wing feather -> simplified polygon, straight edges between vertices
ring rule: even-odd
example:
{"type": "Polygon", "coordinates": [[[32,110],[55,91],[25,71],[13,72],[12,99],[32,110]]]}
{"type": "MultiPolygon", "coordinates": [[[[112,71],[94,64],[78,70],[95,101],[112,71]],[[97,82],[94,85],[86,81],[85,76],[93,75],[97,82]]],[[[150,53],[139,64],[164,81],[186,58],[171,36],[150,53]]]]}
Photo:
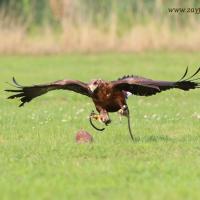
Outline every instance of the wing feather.
{"type": "Polygon", "coordinates": [[[75,92],[90,97],[90,93],[87,84],[77,80],[61,80],[46,84],[35,85],[31,86],[23,86],[17,83],[17,82],[13,76],[13,80],[14,86],[18,89],[9,89],[4,91],[16,93],[15,94],[8,97],[8,99],[10,99],[19,98],[22,103],[18,106],[22,107],[25,103],[29,102],[33,99],[46,93],[53,90],[57,90],[59,89],[66,90],[70,90],[75,92]]]}
{"type": "Polygon", "coordinates": [[[193,78],[200,72],[200,68],[192,75],[188,78],[184,79],[186,76],[188,72],[188,68],[187,68],[184,74],[179,81],[174,82],[166,81],[158,81],[142,77],[136,76],[125,76],[121,78],[116,81],[112,81],[113,87],[113,89],[118,90],[131,92],[132,94],[142,96],[149,96],[154,95],[160,92],[171,89],[176,88],[187,91],[188,90],[198,88],[200,87],[200,83],[194,81],[199,79],[200,78],[191,79],[193,78]]]}

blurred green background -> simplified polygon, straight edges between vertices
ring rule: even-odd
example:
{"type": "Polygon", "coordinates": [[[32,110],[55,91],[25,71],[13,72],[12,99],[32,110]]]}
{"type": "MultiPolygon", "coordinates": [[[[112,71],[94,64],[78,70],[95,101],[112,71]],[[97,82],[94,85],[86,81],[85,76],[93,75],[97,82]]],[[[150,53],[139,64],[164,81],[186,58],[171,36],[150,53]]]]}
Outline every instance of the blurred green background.
{"type": "Polygon", "coordinates": [[[154,49],[158,50],[162,49],[173,50],[199,50],[200,46],[200,0],[194,0],[189,1],[181,0],[150,0],[152,1],[144,0],[139,1],[135,0],[47,0],[0,0],[0,39],[1,43],[0,52],[5,53],[47,53],[79,51],[83,52],[110,51],[141,51],[154,49]],[[190,9],[190,12],[168,12],[174,8],[181,8],[190,9]]]}

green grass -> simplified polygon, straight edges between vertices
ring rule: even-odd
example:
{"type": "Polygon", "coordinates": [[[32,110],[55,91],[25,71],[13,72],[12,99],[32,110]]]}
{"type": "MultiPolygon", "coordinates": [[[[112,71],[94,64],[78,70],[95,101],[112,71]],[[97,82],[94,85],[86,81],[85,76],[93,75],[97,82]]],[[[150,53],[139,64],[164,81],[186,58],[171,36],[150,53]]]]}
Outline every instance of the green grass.
{"type": "MultiPolygon", "coordinates": [[[[87,117],[94,107],[91,101],[86,97],[71,92],[55,91],[36,99],[22,108],[17,107],[19,103],[17,100],[10,101],[5,98],[9,95],[4,92],[0,93],[1,106],[0,111],[0,192],[1,199],[33,199],[88,199],[138,199],[143,200],[148,199],[200,199],[200,193],[199,189],[200,183],[200,118],[200,91],[183,92],[178,90],[171,90],[149,98],[132,96],[128,101],[131,113],[132,121],[136,142],[132,142],[127,129],[127,123],[124,118],[120,124],[117,114],[111,114],[112,123],[103,133],[99,133],[90,127],[87,117]],[[75,133],[82,128],[93,134],[94,144],[75,144],[75,133]]],[[[102,78],[112,80],[127,74],[136,74],[156,79],[173,80],[179,79],[188,65],[192,73],[200,64],[200,53],[161,53],[129,54],[75,55],[34,57],[30,56],[0,56],[0,90],[11,87],[4,82],[10,81],[12,76],[15,76],[19,83],[26,85],[41,83],[67,78],[72,79],[79,79],[86,82],[94,78],[102,78]]]]}

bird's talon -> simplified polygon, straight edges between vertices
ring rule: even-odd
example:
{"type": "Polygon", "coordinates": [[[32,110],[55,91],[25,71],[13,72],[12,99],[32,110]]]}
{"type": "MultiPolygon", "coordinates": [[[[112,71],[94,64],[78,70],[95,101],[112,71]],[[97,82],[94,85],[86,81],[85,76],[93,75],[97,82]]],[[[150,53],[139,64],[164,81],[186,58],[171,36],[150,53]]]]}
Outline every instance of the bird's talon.
{"type": "Polygon", "coordinates": [[[99,128],[94,125],[92,121],[92,119],[98,120],[98,121],[102,123],[102,121],[100,115],[95,113],[96,112],[92,111],[89,117],[90,125],[91,123],[92,127],[99,131],[102,131],[106,128],[99,128]]]}
{"type": "Polygon", "coordinates": [[[121,116],[126,116],[127,117],[129,113],[128,112],[128,106],[127,105],[123,105],[121,109],[118,110],[118,114],[120,115],[120,119],[121,121],[121,116]]]}
{"type": "Polygon", "coordinates": [[[111,122],[110,118],[109,120],[106,121],[105,124],[107,127],[111,122]]]}

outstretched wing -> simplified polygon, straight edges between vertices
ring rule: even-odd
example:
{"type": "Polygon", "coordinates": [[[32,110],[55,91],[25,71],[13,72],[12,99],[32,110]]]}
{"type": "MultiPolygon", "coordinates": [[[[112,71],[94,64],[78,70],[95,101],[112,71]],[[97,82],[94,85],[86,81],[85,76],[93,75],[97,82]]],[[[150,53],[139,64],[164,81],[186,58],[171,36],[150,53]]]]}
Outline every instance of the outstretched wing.
{"type": "Polygon", "coordinates": [[[115,90],[126,91],[136,95],[143,96],[150,96],[160,92],[174,88],[182,89],[183,90],[187,91],[191,89],[200,88],[200,82],[195,82],[200,79],[200,78],[195,78],[196,75],[200,72],[200,68],[191,76],[187,78],[185,78],[188,72],[188,67],[180,80],[175,82],[165,81],[157,81],[137,76],[125,76],[121,78],[116,81],[112,81],[114,91],[115,90]]]}
{"type": "Polygon", "coordinates": [[[31,100],[48,92],[54,90],[61,89],[66,90],[70,90],[83,95],[90,97],[90,93],[87,84],[76,80],[61,80],[53,82],[48,84],[44,84],[29,86],[25,86],[19,85],[16,81],[14,77],[13,76],[13,81],[14,85],[12,85],[18,89],[11,90],[13,89],[10,89],[4,91],[16,93],[15,94],[8,97],[8,99],[10,99],[19,98],[22,103],[18,106],[20,107],[23,106],[26,102],[30,102],[31,100]]]}

